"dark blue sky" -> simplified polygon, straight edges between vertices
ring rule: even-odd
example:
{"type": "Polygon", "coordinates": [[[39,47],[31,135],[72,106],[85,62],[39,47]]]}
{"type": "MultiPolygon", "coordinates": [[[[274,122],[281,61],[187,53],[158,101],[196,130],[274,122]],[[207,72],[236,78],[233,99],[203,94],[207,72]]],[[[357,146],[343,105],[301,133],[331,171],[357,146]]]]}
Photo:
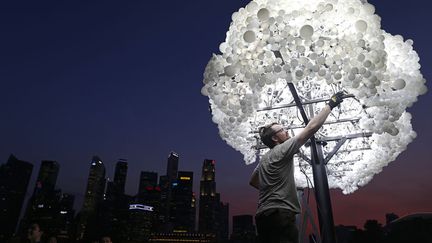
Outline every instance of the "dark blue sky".
{"type": "MultiPolygon", "coordinates": [[[[222,141],[208,111],[208,99],[200,94],[203,71],[213,52],[217,52],[231,21],[231,14],[249,1],[222,0],[218,1],[68,1],[0,2],[0,160],[5,162],[9,154],[14,153],[19,159],[34,162],[36,175],[41,160],[57,160],[61,165],[58,187],[67,192],[76,194],[80,209],[88,173],[91,157],[98,154],[104,162],[111,177],[115,163],[120,158],[127,158],[129,162],[127,192],[133,194],[137,191],[139,171],[146,170],[165,174],[167,154],[173,150],[180,154],[180,170],[195,171],[195,191],[198,191],[201,164],[204,158],[216,159],[217,188],[222,194],[222,200],[230,202],[232,214],[247,213],[253,215],[256,203],[256,192],[246,184],[253,166],[244,165],[242,156],[222,141]]],[[[352,195],[344,196],[334,191],[333,202],[336,223],[361,225],[367,218],[373,217],[383,221],[384,213],[391,211],[401,215],[419,211],[432,211],[431,183],[429,172],[432,168],[429,145],[432,138],[430,106],[432,100],[430,92],[425,95],[409,110],[413,115],[413,128],[419,135],[403,154],[368,185],[352,195]]],[[[431,78],[432,40],[428,25],[432,20],[429,2],[424,0],[410,1],[370,1],[382,19],[382,28],[392,34],[398,34],[414,40],[414,48],[419,53],[422,72],[426,79],[431,78]]]]}

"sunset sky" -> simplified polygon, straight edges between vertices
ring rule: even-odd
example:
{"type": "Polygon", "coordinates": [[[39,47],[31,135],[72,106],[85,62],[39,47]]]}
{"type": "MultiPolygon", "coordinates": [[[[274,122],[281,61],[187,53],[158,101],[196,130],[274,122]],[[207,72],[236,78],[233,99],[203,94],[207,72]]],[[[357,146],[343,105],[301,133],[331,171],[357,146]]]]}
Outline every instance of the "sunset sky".
{"type": "MultiPolygon", "coordinates": [[[[65,192],[76,195],[76,209],[81,208],[92,155],[99,155],[107,168],[107,175],[112,177],[116,161],[122,157],[130,161],[126,193],[133,195],[137,192],[139,171],[154,171],[165,175],[167,157],[170,151],[175,151],[180,155],[179,170],[194,171],[194,192],[199,191],[199,180],[203,159],[216,159],[216,173],[217,189],[223,201],[230,203],[230,215],[254,214],[256,208],[257,192],[248,185],[249,176],[255,165],[246,166],[240,153],[231,148],[220,138],[216,125],[211,120],[208,98],[200,94],[204,69],[212,54],[218,52],[219,44],[224,41],[233,13],[249,2],[233,0],[205,1],[183,1],[57,1],[3,1],[0,6],[0,162],[4,164],[11,153],[21,159],[35,164],[30,188],[34,187],[35,179],[41,160],[57,160],[61,167],[57,185],[65,192]]],[[[412,125],[418,136],[398,158],[388,166],[368,184],[352,194],[344,195],[338,190],[332,190],[332,200],[335,224],[362,226],[365,220],[373,218],[385,223],[385,213],[393,212],[400,216],[417,212],[432,212],[431,147],[432,136],[431,91],[407,110],[413,115],[412,125]]],[[[370,1],[376,8],[376,12],[382,19],[382,28],[393,35],[398,34],[414,41],[414,49],[419,53],[422,73],[427,80],[432,76],[432,45],[430,3],[425,0],[399,1],[375,1],[370,1]]]]}

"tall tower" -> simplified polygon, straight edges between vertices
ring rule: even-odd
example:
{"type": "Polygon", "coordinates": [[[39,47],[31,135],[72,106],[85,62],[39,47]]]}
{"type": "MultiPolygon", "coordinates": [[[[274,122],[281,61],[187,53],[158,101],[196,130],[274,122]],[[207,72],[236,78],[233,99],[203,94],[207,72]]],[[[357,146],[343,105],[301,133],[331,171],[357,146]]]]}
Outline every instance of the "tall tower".
{"type": "Polygon", "coordinates": [[[12,236],[15,231],[23,204],[33,168],[31,163],[19,160],[13,155],[10,156],[6,164],[0,165],[0,226],[0,242],[5,242],[12,236]]]}
{"type": "Polygon", "coordinates": [[[124,194],[126,181],[128,166],[127,160],[125,159],[120,159],[117,163],[116,165],[114,178],[114,182],[116,185],[119,193],[124,194]]]}
{"type": "Polygon", "coordinates": [[[168,180],[169,180],[171,184],[177,179],[178,167],[179,160],[179,156],[177,153],[173,152],[172,151],[169,155],[167,165],[167,172],[168,180]]]}
{"type": "Polygon", "coordinates": [[[216,192],[215,169],[215,161],[213,160],[205,159],[203,163],[202,170],[202,174],[200,184],[199,217],[199,233],[216,233],[217,229],[215,223],[217,219],[217,208],[218,204],[216,192]]]}
{"type": "Polygon", "coordinates": [[[39,221],[52,231],[51,233],[56,233],[57,227],[58,225],[56,221],[59,215],[59,210],[60,190],[55,189],[60,167],[59,162],[44,160],[41,163],[33,193],[30,199],[29,199],[26,212],[20,226],[20,233],[25,234],[29,223],[35,220],[39,221]]]}
{"type": "Polygon", "coordinates": [[[71,194],[63,193],[61,196],[59,204],[59,208],[60,210],[58,220],[58,224],[59,232],[58,237],[64,239],[69,239],[72,234],[73,230],[73,222],[75,214],[75,210],[73,208],[75,197],[75,196],[71,194]]]}
{"type": "Polygon", "coordinates": [[[217,243],[227,242],[228,238],[228,226],[229,204],[220,202],[220,194],[216,192],[215,167],[215,160],[205,159],[203,163],[202,170],[202,174],[200,184],[199,216],[199,232],[206,234],[212,234],[215,236],[217,243]]]}
{"type": "Polygon", "coordinates": [[[86,188],[83,206],[80,213],[79,218],[79,222],[77,232],[77,239],[81,240],[84,236],[86,229],[88,225],[88,221],[95,215],[97,205],[103,200],[103,196],[105,187],[105,167],[102,161],[98,156],[94,156],[91,162],[89,175],[86,188]]]}
{"type": "Polygon", "coordinates": [[[166,176],[162,176],[160,180],[161,186],[161,202],[160,219],[163,226],[163,230],[161,231],[170,232],[172,229],[172,225],[170,219],[170,208],[173,207],[172,197],[173,183],[175,183],[177,178],[179,158],[178,154],[174,152],[171,152],[168,157],[167,166],[167,172],[166,176]]]}
{"type": "Polygon", "coordinates": [[[107,193],[107,197],[109,201],[114,201],[118,200],[124,195],[125,189],[126,180],[127,176],[128,164],[126,159],[120,159],[116,164],[114,176],[114,180],[109,182],[108,183],[107,193]]]}
{"type": "Polygon", "coordinates": [[[34,190],[33,196],[37,197],[42,194],[42,196],[45,194],[50,193],[54,191],[59,172],[60,167],[58,162],[54,161],[49,161],[45,160],[41,162],[41,165],[36,183],[34,190]]]}
{"type": "Polygon", "coordinates": [[[82,209],[84,211],[93,212],[96,210],[96,206],[103,198],[104,189],[105,185],[105,175],[106,171],[103,163],[99,157],[95,156],[92,158],[87,185],[85,194],[84,203],[82,209]]]}
{"type": "Polygon", "coordinates": [[[171,219],[170,219],[173,223],[173,228],[174,232],[187,233],[194,233],[195,229],[195,207],[193,199],[193,172],[179,171],[178,176],[177,182],[173,186],[173,206],[170,212],[171,219]]]}
{"type": "Polygon", "coordinates": [[[139,195],[145,193],[149,187],[151,187],[153,188],[157,186],[158,179],[158,175],[156,172],[152,172],[142,171],[141,170],[140,177],[138,192],[139,195]]]}

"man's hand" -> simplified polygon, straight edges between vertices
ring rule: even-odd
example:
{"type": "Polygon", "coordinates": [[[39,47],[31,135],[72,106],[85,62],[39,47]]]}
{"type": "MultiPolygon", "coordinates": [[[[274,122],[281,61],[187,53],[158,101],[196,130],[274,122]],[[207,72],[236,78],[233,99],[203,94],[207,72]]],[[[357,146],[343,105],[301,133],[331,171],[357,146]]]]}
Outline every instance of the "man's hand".
{"type": "Polygon", "coordinates": [[[343,91],[340,91],[338,92],[332,96],[328,103],[327,103],[330,107],[332,109],[337,106],[341,103],[343,102],[343,98],[344,94],[343,91]]]}

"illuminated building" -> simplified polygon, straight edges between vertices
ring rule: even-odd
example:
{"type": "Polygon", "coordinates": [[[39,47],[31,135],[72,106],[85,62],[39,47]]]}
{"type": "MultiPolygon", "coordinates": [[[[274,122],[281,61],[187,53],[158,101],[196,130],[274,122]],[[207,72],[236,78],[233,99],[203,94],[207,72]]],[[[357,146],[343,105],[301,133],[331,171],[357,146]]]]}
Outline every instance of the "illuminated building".
{"type": "Polygon", "coordinates": [[[75,211],[73,208],[75,198],[72,194],[63,193],[61,196],[59,204],[58,220],[58,226],[59,230],[57,234],[57,239],[61,239],[66,240],[71,239],[71,235],[73,230],[73,223],[75,211]]]}
{"type": "Polygon", "coordinates": [[[216,234],[216,242],[226,242],[228,239],[228,220],[229,208],[228,204],[220,203],[220,195],[216,191],[215,168],[215,160],[205,159],[203,163],[202,170],[202,174],[200,184],[199,217],[199,233],[209,234],[216,234]]]}
{"type": "Polygon", "coordinates": [[[216,220],[216,209],[217,205],[216,196],[215,168],[215,161],[206,159],[203,164],[202,170],[202,174],[200,184],[199,209],[199,233],[214,233],[216,230],[215,224],[216,220]]]}
{"type": "Polygon", "coordinates": [[[0,242],[4,242],[12,236],[15,231],[23,204],[33,168],[31,163],[19,160],[14,155],[10,155],[8,161],[0,166],[0,226],[0,242]]]}
{"type": "Polygon", "coordinates": [[[105,167],[103,163],[99,157],[94,156],[91,162],[89,174],[84,200],[83,206],[79,214],[77,234],[77,239],[83,239],[86,231],[91,232],[91,229],[87,230],[90,221],[94,220],[97,205],[103,200],[103,195],[105,187],[105,167]]]}
{"type": "Polygon", "coordinates": [[[149,238],[151,233],[154,232],[154,224],[157,214],[156,210],[153,206],[142,204],[130,204],[129,208],[128,217],[128,221],[127,234],[125,240],[128,242],[147,242],[148,238],[149,238]]]}
{"type": "Polygon", "coordinates": [[[173,206],[170,212],[170,220],[173,225],[173,232],[194,233],[195,231],[195,220],[196,212],[195,203],[193,200],[193,172],[179,171],[178,176],[177,182],[173,183],[173,206]]]}
{"type": "Polygon", "coordinates": [[[179,158],[178,154],[174,152],[171,152],[168,157],[167,164],[167,172],[166,176],[161,177],[160,181],[161,193],[160,219],[163,225],[162,232],[168,232],[172,231],[172,225],[170,221],[170,208],[174,207],[172,200],[172,187],[175,182],[177,178],[179,158]]]}

